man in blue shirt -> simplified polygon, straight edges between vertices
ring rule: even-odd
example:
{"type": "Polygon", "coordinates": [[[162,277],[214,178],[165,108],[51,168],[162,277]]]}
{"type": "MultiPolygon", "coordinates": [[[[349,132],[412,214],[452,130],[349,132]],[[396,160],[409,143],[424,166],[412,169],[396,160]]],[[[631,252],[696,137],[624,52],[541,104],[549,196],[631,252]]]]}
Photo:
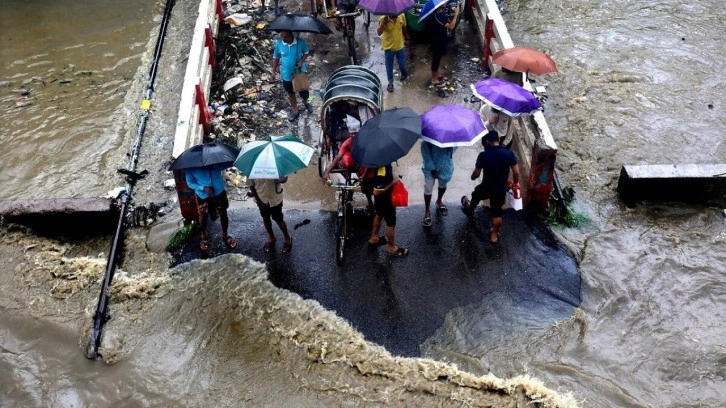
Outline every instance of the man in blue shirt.
{"type": "Polygon", "coordinates": [[[221,174],[224,169],[217,166],[205,166],[207,167],[191,168],[185,169],[186,184],[195,192],[199,217],[200,241],[200,249],[204,251],[208,250],[209,245],[208,241],[207,220],[208,216],[215,220],[218,216],[221,222],[223,241],[228,248],[233,249],[237,247],[237,241],[232,237],[228,233],[229,220],[227,210],[229,203],[225,188],[225,182],[221,174]]]}
{"type": "MultiPolygon", "coordinates": [[[[276,42],[273,49],[272,80],[276,79],[277,72],[279,68],[284,90],[288,95],[289,102],[291,107],[291,112],[288,118],[291,122],[296,120],[299,116],[299,112],[296,98],[292,83],[293,75],[300,72],[308,72],[304,63],[309,54],[309,50],[308,46],[304,40],[300,38],[296,38],[291,31],[283,30],[279,32],[279,38],[276,42]]],[[[304,102],[304,106],[308,113],[312,115],[313,110],[312,106],[308,103],[309,94],[309,90],[303,90],[298,93],[304,102]]]]}
{"type": "Polygon", "coordinates": [[[465,211],[469,216],[473,215],[474,210],[481,200],[489,199],[492,218],[492,228],[490,232],[490,241],[493,245],[498,243],[502,222],[502,206],[504,205],[510,171],[511,170],[513,183],[518,189],[520,173],[517,158],[511,150],[501,147],[498,132],[491,131],[484,137],[485,151],[478,155],[475,167],[471,175],[471,180],[477,180],[483,171],[484,175],[481,183],[472,192],[471,203],[466,196],[462,196],[461,201],[465,211]]]}

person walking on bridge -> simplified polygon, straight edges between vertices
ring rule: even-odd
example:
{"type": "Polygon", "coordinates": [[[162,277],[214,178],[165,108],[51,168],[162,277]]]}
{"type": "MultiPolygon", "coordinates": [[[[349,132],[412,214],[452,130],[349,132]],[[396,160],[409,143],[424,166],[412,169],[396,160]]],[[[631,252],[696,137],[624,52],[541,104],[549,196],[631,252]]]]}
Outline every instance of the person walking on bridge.
{"type": "Polygon", "coordinates": [[[483,178],[481,183],[475,187],[470,201],[466,196],[462,196],[461,203],[466,214],[471,217],[480,201],[489,199],[492,219],[492,227],[490,231],[490,241],[493,245],[498,243],[502,224],[503,207],[508,186],[509,175],[511,169],[513,185],[518,187],[520,174],[517,158],[512,151],[501,147],[498,132],[490,131],[484,138],[485,150],[478,155],[474,169],[471,175],[471,180],[477,180],[483,172],[483,178]]]}
{"type": "MultiPolygon", "coordinates": [[[[295,121],[299,115],[298,105],[292,81],[294,74],[298,72],[307,72],[306,68],[305,61],[309,55],[309,49],[307,44],[303,39],[295,37],[291,31],[282,30],[278,33],[280,37],[274,45],[272,68],[272,82],[276,79],[277,72],[279,67],[283,88],[287,94],[291,108],[291,112],[288,118],[291,122],[295,121]]],[[[299,94],[303,101],[305,109],[312,115],[313,109],[309,102],[308,104],[309,93],[309,89],[299,91],[299,94]]]]}
{"type": "Polygon", "coordinates": [[[405,15],[401,14],[394,17],[388,16],[379,17],[377,33],[381,38],[381,43],[384,53],[386,72],[388,83],[387,89],[390,93],[394,91],[393,78],[393,66],[394,58],[397,60],[402,81],[406,80],[408,76],[408,72],[405,68],[406,64],[405,57],[405,45],[408,40],[407,36],[405,15]]]}
{"type": "Polygon", "coordinates": [[[432,224],[430,206],[435,182],[438,180],[438,184],[437,199],[435,203],[437,213],[445,217],[448,213],[448,209],[442,200],[447,188],[448,182],[452,179],[454,167],[453,155],[457,147],[439,147],[422,139],[421,143],[422,166],[421,166],[424,176],[424,204],[425,212],[423,222],[423,227],[430,227],[432,224]]]}

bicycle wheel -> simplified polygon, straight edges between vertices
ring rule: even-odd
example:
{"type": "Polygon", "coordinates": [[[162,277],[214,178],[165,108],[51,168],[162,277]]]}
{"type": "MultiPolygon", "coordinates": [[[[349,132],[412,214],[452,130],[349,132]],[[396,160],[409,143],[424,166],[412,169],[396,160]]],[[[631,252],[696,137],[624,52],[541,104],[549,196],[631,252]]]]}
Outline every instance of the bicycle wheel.
{"type": "Polygon", "coordinates": [[[355,46],[355,41],[352,35],[349,34],[347,37],[347,42],[349,50],[349,55],[351,60],[351,64],[354,65],[358,65],[358,61],[355,46]]]}
{"type": "Polygon", "coordinates": [[[342,210],[343,211],[339,210],[336,223],[336,233],[335,237],[336,243],[336,261],[337,265],[342,265],[344,260],[344,256],[346,233],[346,222],[347,218],[346,211],[342,210]]]}
{"type": "Polygon", "coordinates": [[[366,11],[364,17],[364,23],[363,23],[365,28],[368,29],[370,25],[371,21],[371,17],[370,12],[366,11]]]}
{"type": "Polygon", "coordinates": [[[325,146],[325,141],[322,141],[318,150],[318,155],[319,157],[318,162],[318,166],[319,176],[322,178],[324,174],[325,170],[330,162],[329,152],[325,146]]]}

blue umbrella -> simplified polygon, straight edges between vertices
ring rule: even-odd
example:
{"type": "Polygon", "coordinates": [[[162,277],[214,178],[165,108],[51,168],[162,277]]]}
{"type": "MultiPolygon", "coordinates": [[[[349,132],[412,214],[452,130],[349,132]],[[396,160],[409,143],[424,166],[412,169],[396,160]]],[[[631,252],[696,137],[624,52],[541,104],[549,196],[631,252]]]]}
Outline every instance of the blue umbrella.
{"type": "Polygon", "coordinates": [[[425,3],[421,10],[418,21],[421,22],[435,12],[435,10],[447,4],[451,0],[430,0],[426,3],[425,3]]]}
{"type": "Polygon", "coordinates": [[[539,101],[528,91],[518,85],[508,81],[496,78],[488,78],[471,85],[471,88],[475,96],[488,103],[497,109],[510,116],[524,116],[532,114],[541,108],[539,101]]]}
{"type": "Polygon", "coordinates": [[[487,130],[478,112],[458,105],[437,105],[421,115],[422,125],[422,139],[439,147],[472,146],[486,134],[487,130]]]}
{"type": "Polygon", "coordinates": [[[360,0],[358,4],[359,7],[368,11],[372,14],[390,16],[394,17],[413,7],[415,3],[414,0],[360,0]]]}

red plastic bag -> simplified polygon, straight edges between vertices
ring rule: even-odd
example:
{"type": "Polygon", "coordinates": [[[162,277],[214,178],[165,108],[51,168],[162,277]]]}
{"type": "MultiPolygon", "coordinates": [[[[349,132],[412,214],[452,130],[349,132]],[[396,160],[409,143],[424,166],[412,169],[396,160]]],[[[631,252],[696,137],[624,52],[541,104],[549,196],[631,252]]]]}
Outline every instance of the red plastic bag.
{"type": "Polygon", "coordinates": [[[408,192],[403,183],[404,182],[400,182],[395,184],[392,190],[392,203],[394,207],[408,207],[408,192]]]}

